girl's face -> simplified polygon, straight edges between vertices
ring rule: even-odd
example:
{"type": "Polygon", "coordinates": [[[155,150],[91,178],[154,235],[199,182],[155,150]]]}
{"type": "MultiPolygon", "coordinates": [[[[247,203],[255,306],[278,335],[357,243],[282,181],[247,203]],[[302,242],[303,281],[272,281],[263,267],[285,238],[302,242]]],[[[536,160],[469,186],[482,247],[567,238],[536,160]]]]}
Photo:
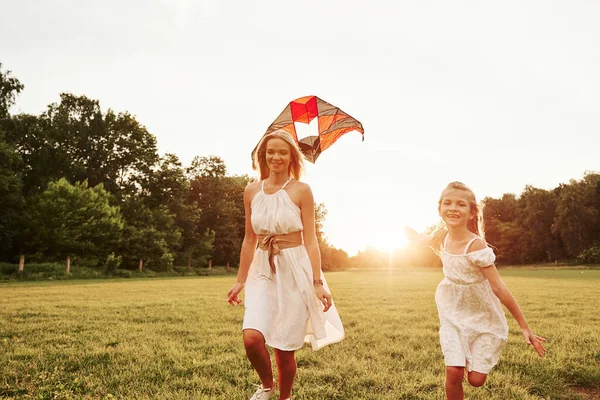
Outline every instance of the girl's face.
{"type": "Polygon", "coordinates": [[[291,152],[289,144],[280,138],[272,138],[267,142],[265,155],[267,164],[271,172],[276,173],[286,173],[289,169],[291,158],[291,152]]]}
{"type": "Polygon", "coordinates": [[[471,211],[469,202],[470,194],[468,191],[457,189],[448,189],[443,192],[441,202],[438,208],[439,215],[448,226],[455,227],[467,226],[468,221],[474,218],[475,216],[471,211]]]}

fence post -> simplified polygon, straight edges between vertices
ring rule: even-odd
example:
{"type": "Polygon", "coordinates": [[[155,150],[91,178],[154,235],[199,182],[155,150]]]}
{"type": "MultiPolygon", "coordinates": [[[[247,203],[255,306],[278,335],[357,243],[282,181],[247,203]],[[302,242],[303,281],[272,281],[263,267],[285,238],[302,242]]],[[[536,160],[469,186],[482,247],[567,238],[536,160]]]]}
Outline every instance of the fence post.
{"type": "Polygon", "coordinates": [[[141,257],[139,261],[139,267],[138,265],[139,272],[142,272],[143,270],[143,260],[141,257]]]}
{"type": "Polygon", "coordinates": [[[67,256],[66,263],[66,273],[69,274],[70,274],[70,256],[67,256]]]}
{"type": "Polygon", "coordinates": [[[19,269],[19,275],[21,275],[23,274],[24,266],[24,255],[22,255],[20,256],[19,269]]]}
{"type": "Polygon", "coordinates": [[[211,272],[212,272],[212,259],[209,259],[208,264],[208,271],[211,272]]]}
{"type": "Polygon", "coordinates": [[[229,271],[230,269],[230,265],[229,261],[227,261],[226,266],[226,271],[229,271]]]}

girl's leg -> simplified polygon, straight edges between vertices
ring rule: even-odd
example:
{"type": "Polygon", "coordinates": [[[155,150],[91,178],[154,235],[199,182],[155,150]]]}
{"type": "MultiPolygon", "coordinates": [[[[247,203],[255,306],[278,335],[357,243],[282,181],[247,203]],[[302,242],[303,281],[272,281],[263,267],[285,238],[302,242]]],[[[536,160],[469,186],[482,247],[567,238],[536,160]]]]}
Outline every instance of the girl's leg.
{"type": "Polygon", "coordinates": [[[265,345],[265,339],[261,332],[253,329],[245,329],[243,332],[243,339],[247,357],[256,371],[262,383],[264,389],[273,388],[274,384],[270,355],[265,345]]]}
{"type": "Polygon", "coordinates": [[[468,381],[471,386],[478,387],[482,386],[485,382],[487,377],[487,374],[480,373],[475,371],[472,371],[468,373],[468,381]]]}
{"type": "Polygon", "coordinates": [[[275,348],[275,356],[278,369],[278,373],[280,400],[284,400],[291,397],[292,386],[296,375],[296,368],[295,351],[283,351],[275,348]]]}
{"type": "Polygon", "coordinates": [[[464,396],[462,383],[464,375],[464,367],[450,366],[446,366],[446,375],[445,388],[447,400],[463,400],[464,396]]]}

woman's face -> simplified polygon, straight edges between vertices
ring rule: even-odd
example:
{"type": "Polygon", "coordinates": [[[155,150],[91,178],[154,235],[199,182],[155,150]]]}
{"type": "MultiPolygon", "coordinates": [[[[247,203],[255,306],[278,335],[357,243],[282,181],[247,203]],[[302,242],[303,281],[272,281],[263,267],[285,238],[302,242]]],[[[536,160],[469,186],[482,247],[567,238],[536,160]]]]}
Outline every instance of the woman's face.
{"type": "Polygon", "coordinates": [[[466,226],[469,220],[473,219],[474,216],[470,209],[469,194],[467,191],[458,189],[446,189],[443,193],[440,205],[439,206],[439,214],[447,225],[452,226],[466,226]]]}
{"type": "Polygon", "coordinates": [[[284,173],[288,171],[291,160],[291,152],[289,144],[280,138],[271,138],[266,145],[266,153],[265,155],[267,164],[271,172],[276,173],[284,173]]]}

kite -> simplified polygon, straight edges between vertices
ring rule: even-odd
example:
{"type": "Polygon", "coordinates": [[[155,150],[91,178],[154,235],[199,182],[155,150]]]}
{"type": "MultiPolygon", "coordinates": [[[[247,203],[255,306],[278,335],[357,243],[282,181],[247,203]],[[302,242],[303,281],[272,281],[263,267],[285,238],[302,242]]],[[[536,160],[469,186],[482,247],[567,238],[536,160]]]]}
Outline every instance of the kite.
{"type": "MultiPolygon", "coordinates": [[[[263,136],[278,130],[285,130],[293,137],[307,160],[314,163],[321,153],[328,148],[345,133],[352,131],[357,131],[361,133],[364,142],[364,129],[360,122],[336,107],[315,96],[306,96],[297,99],[289,103],[283,111],[269,127],[263,136]],[[305,137],[299,140],[296,131],[295,123],[303,123],[308,124],[316,118],[318,119],[318,131],[317,135],[305,137]]],[[[257,148],[251,153],[254,154],[257,148]]]]}

